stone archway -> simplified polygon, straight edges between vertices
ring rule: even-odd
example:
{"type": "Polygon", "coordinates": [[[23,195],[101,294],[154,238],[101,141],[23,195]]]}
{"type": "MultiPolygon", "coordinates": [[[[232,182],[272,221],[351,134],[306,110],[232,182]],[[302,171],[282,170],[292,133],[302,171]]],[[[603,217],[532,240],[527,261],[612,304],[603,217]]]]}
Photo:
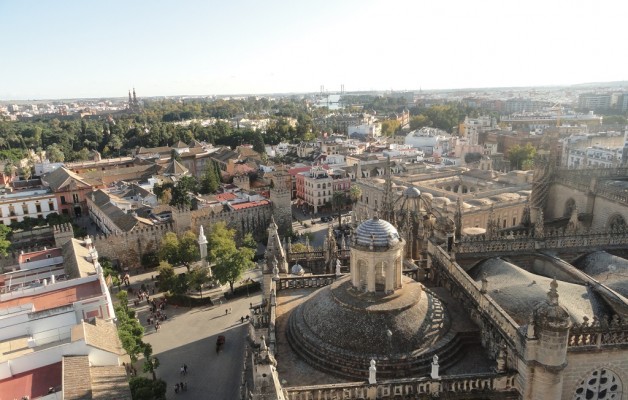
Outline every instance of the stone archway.
{"type": "Polygon", "coordinates": [[[563,217],[570,217],[572,213],[576,206],[576,203],[574,199],[573,198],[569,198],[565,203],[564,211],[563,213],[563,217]]]}
{"type": "Polygon", "coordinates": [[[375,265],[375,292],[385,292],[387,263],[383,262],[380,262],[375,265]]]}
{"type": "Polygon", "coordinates": [[[359,288],[362,290],[366,290],[368,285],[368,265],[367,261],[360,259],[357,264],[358,272],[358,278],[359,288]]]}

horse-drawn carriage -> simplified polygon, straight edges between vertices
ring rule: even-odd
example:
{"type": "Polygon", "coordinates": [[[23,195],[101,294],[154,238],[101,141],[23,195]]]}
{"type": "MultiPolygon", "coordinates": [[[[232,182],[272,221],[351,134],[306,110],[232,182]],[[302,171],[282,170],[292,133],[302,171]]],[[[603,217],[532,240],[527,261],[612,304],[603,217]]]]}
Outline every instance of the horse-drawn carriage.
{"type": "Polygon", "coordinates": [[[224,335],[219,335],[216,341],[216,353],[219,353],[223,348],[226,340],[224,335]]]}

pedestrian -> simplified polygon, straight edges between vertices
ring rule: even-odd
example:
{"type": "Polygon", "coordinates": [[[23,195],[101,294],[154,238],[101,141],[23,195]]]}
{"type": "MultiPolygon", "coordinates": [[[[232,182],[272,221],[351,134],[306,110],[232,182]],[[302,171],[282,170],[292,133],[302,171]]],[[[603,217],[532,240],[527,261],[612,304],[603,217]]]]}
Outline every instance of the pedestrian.
{"type": "Polygon", "coordinates": [[[184,384],[182,380],[180,383],[180,387],[183,389],[184,388],[184,384]]]}
{"type": "Polygon", "coordinates": [[[232,312],[232,307],[230,307],[229,310],[229,314],[233,313],[232,312]]]}
{"type": "Polygon", "coordinates": [[[230,309],[225,309],[225,315],[227,315],[229,310],[230,309]]]}
{"type": "Polygon", "coordinates": [[[184,369],[183,364],[180,369],[180,374],[183,375],[184,373],[184,369]]]}
{"type": "Polygon", "coordinates": [[[178,383],[176,383],[175,386],[174,391],[175,389],[175,393],[179,393],[180,384],[178,383]]]}
{"type": "Polygon", "coordinates": [[[242,316],[241,319],[241,323],[245,322],[244,321],[244,316],[242,316]]]}

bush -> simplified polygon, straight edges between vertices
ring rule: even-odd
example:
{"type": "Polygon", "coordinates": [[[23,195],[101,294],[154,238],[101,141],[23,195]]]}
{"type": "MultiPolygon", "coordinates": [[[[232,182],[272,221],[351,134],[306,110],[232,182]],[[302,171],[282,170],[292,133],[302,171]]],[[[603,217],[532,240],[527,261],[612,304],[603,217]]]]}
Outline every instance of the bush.
{"type": "Polygon", "coordinates": [[[198,298],[185,295],[177,294],[173,294],[167,293],[163,295],[166,297],[168,304],[180,306],[185,307],[197,307],[202,306],[213,305],[213,303],[209,297],[198,298]]]}

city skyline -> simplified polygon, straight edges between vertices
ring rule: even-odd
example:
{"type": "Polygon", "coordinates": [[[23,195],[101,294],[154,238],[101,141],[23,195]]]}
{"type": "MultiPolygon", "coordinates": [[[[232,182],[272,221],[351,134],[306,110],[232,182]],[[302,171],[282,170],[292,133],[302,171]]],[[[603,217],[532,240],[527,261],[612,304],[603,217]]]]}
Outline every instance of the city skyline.
{"type": "Polygon", "coordinates": [[[501,87],[554,86],[626,80],[623,64],[628,57],[617,49],[617,40],[622,34],[621,11],[627,7],[617,1],[607,2],[604,8],[590,8],[563,1],[548,4],[538,1],[528,2],[525,8],[494,1],[478,4],[456,1],[422,4],[406,1],[350,1],[340,2],[293,3],[277,1],[260,3],[245,1],[224,3],[193,1],[174,5],[168,2],[134,2],[80,3],[73,1],[50,3],[0,1],[0,32],[5,39],[5,57],[0,63],[0,100],[123,97],[128,89],[135,87],[142,96],[219,95],[317,92],[322,87],[337,92],[343,84],[346,91],[486,88],[501,87]]]}

